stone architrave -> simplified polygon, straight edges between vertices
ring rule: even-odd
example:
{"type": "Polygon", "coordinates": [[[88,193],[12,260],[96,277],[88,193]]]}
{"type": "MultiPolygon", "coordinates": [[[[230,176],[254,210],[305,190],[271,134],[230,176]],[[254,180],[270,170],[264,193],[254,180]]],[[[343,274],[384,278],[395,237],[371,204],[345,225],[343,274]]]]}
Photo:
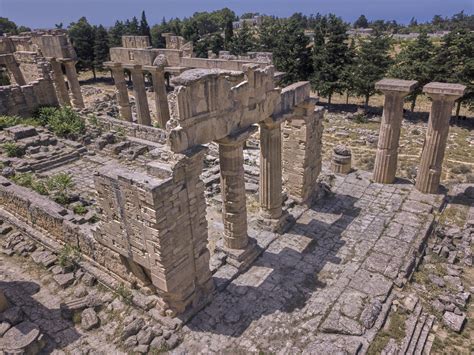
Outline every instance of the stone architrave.
{"type": "Polygon", "coordinates": [[[71,104],[69,95],[67,87],[65,82],[61,63],[56,60],[56,58],[50,58],[51,67],[52,67],[54,86],[55,86],[57,95],[60,105],[65,106],[70,106],[71,104]]]}
{"type": "Polygon", "coordinates": [[[389,184],[394,183],[397,165],[399,141],[403,116],[403,98],[409,94],[417,85],[417,81],[412,81],[393,79],[384,79],[376,83],[376,89],[382,91],[385,96],[384,107],[376,155],[373,178],[375,182],[389,184]]]}
{"type": "Polygon", "coordinates": [[[124,120],[132,122],[132,113],[130,104],[129,99],[127,85],[125,79],[124,73],[124,69],[120,63],[107,63],[107,67],[111,69],[117,91],[117,101],[118,101],[120,117],[124,120]]]}
{"type": "Polygon", "coordinates": [[[84,104],[80,86],[75,66],[75,61],[71,60],[64,60],[63,62],[65,66],[66,74],[69,85],[72,95],[72,103],[74,107],[79,108],[85,108],[84,104]]]}
{"type": "Polygon", "coordinates": [[[151,120],[145,86],[143,74],[142,67],[141,65],[135,65],[130,69],[131,73],[134,93],[136,105],[138,119],[138,123],[144,125],[151,126],[151,120]]]}
{"type": "Polygon", "coordinates": [[[454,104],[455,100],[463,96],[466,88],[464,85],[433,82],[424,86],[423,91],[432,99],[432,103],[428,127],[422,153],[415,186],[420,192],[433,194],[438,192],[442,172],[442,168],[449,130],[449,122],[454,104]]]}

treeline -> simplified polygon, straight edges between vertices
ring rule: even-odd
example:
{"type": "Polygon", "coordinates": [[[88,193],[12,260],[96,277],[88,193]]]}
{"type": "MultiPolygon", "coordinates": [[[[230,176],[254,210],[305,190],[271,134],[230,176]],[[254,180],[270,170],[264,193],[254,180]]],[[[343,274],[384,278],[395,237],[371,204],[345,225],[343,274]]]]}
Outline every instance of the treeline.
{"type": "MultiPolygon", "coordinates": [[[[330,101],[335,94],[363,97],[367,106],[371,97],[375,92],[375,82],[386,76],[419,81],[421,85],[409,98],[414,109],[417,97],[421,94],[421,86],[430,81],[462,83],[468,87],[467,94],[459,101],[457,109],[463,104],[474,110],[474,16],[460,13],[446,19],[436,15],[430,23],[418,24],[414,18],[407,27],[392,21],[369,21],[363,14],[351,25],[335,15],[317,15],[306,16],[298,12],[287,18],[264,16],[262,25],[258,28],[245,25],[235,32],[232,23],[239,19],[231,9],[225,8],[214,12],[197,12],[192,17],[181,19],[175,18],[150,26],[143,11],[139,20],[136,16],[129,20],[119,21],[107,29],[102,26],[92,26],[84,16],[68,26],[68,33],[79,57],[78,70],[95,70],[102,70],[102,63],[108,59],[110,47],[121,46],[121,35],[145,35],[150,37],[152,47],[165,48],[165,40],[161,34],[171,32],[193,42],[195,54],[199,57],[207,57],[209,50],[217,54],[221,50],[227,50],[234,54],[243,54],[250,51],[273,51],[274,63],[277,69],[286,73],[286,83],[309,79],[314,90],[330,101]],[[391,37],[392,33],[419,32],[418,38],[397,43],[391,37]],[[353,28],[373,28],[373,36],[349,37],[347,30],[353,28]],[[440,40],[432,41],[426,33],[438,30],[452,31],[440,40]],[[314,30],[314,42],[305,34],[305,30],[314,30]]],[[[247,13],[239,18],[252,18],[257,13],[247,13]]],[[[3,29],[0,21],[0,34],[3,29]]]]}

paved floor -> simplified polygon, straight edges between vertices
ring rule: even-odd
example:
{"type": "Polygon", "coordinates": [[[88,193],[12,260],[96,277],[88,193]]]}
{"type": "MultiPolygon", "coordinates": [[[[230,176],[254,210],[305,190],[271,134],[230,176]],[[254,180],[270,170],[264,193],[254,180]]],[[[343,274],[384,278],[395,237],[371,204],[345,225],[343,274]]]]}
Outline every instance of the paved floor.
{"type": "MultiPolygon", "coordinates": [[[[440,197],[419,194],[410,184],[402,182],[392,185],[370,183],[370,175],[366,173],[353,173],[344,178],[338,176],[333,195],[304,212],[290,232],[280,236],[272,242],[250,269],[232,281],[224,291],[218,293],[211,304],[197,315],[186,325],[183,343],[176,349],[176,353],[216,352],[221,351],[260,351],[279,353],[298,353],[305,350],[313,353],[335,351],[344,349],[350,352],[367,345],[367,341],[373,337],[389,305],[391,291],[394,285],[400,283],[413,266],[416,254],[433,219],[432,210],[439,208],[440,197]]],[[[219,275],[217,271],[215,281],[219,283],[219,275]]]]}

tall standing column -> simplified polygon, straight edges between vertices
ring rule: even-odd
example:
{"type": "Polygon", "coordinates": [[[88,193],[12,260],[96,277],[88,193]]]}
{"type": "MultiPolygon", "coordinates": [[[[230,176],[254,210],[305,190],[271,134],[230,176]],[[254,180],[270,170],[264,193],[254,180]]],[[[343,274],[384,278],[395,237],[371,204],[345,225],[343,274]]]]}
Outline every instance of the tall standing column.
{"type": "Polygon", "coordinates": [[[164,72],[161,68],[154,69],[156,70],[151,70],[154,92],[155,103],[156,107],[157,119],[159,127],[164,129],[166,128],[166,124],[170,118],[169,106],[168,105],[167,95],[165,83],[164,72]]]}
{"type": "Polygon", "coordinates": [[[384,107],[381,125],[375,162],[373,177],[374,181],[380,183],[390,184],[394,182],[397,166],[399,142],[401,127],[403,116],[403,98],[409,94],[413,90],[417,83],[416,81],[411,81],[391,79],[384,79],[376,83],[376,89],[382,91],[385,96],[384,107]]]}
{"type": "Polygon", "coordinates": [[[75,66],[75,61],[71,60],[65,60],[64,62],[66,73],[66,75],[72,95],[72,103],[74,107],[79,108],[85,108],[84,104],[80,86],[75,66]]]}
{"type": "Polygon", "coordinates": [[[432,103],[428,127],[422,153],[415,186],[420,192],[433,194],[438,192],[442,172],[442,168],[449,130],[449,122],[454,104],[455,100],[463,96],[466,88],[464,85],[457,84],[438,83],[434,82],[424,86],[423,92],[432,98],[432,103]]]}
{"type": "Polygon", "coordinates": [[[132,78],[135,99],[138,119],[138,123],[144,125],[151,126],[151,118],[149,110],[143,74],[141,65],[135,65],[130,69],[132,78]]]}
{"type": "Polygon", "coordinates": [[[65,82],[61,63],[56,60],[56,58],[50,58],[51,67],[52,67],[54,85],[56,89],[56,91],[59,103],[62,106],[70,106],[71,104],[69,95],[66,84],[65,82]]]}
{"type": "Polygon", "coordinates": [[[279,219],[282,215],[282,173],[281,150],[282,139],[281,136],[281,123],[271,124],[263,122],[260,125],[260,181],[259,194],[261,210],[264,217],[271,219],[279,219]]]}
{"type": "Polygon", "coordinates": [[[114,81],[117,91],[117,99],[119,107],[119,111],[121,119],[132,122],[132,113],[130,104],[129,100],[128,91],[127,85],[125,80],[124,69],[120,63],[107,63],[107,65],[111,70],[114,81]]]}

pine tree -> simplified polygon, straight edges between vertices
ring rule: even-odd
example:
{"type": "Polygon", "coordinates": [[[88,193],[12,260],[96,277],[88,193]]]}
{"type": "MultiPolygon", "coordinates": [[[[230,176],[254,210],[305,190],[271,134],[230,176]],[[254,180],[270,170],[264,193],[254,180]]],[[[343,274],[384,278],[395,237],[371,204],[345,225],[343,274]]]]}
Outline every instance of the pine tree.
{"type": "Polygon", "coordinates": [[[103,70],[103,63],[109,59],[109,41],[108,34],[105,28],[101,25],[95,28],[94,47],[94,68],[97,70],[103,70]]]}
{"type": "Polygon", "coordinates": [[[148,36],[151,40],[151,34],[150,27],[148,24],[146,17],[145,11],[142,11],[140,24],[139,29],[141,35],[144,36],[148,36]]]}
{"type": "Polygon", "coordinates": [[[346,88],[346,84],[344,81],[346,68],[349,64],[350,59],[348,55],[348,47],[346,43],[348,36],[346,33],[347,25],[339,18],[334,15],[329,15],[327,25],[327,33],[325,37],[321,32],[316,35],[313,53],[313,67],[314,73],[311,79],[312,85],[321,95],[328,98],[328,104],[331,104],[331,99],[334,93],[338,93],[342,94],[346,88]]]}
{"type": "Polygon", "coordinates": [[[383,78],[392,62],[388,52],[390,48],[390,42],[388,38],[377,32],[376,34],[362,41],[356,55],[353,80],[354,80],[354,91],[356,95],[365,97],[365,108],[368,107],[370,97],[376,92],[375,87],[375,83],[383,78]]]}
{"type": "Polygon", "coordinates": [[[354,23],[353,27],[356,28],[367,28],[369,25],[367,18],[362,14],[354,23]]]}
{"type": "Polygon", "coordinates": [[[244,24],[238,33],[234,36],[230,46],[232,54],[237,55],[241,55],[253,50],[256,46],[254,35],[252,30],[245,22],[244,24]]]}
{"type": "Polygon", "coordinates": [[[443,42],[436,52],[434,59],[434,63],[435,73],[434,80],[443,82],[460,83],[467,87],[465,95],[457,101],[456,116],[459,116],[460,109],[463,104],[471,110],[474,110],[474,33],[465,27],[458,27],[443,38],[443,42]]]}
{"type": "Polygon", "coordinates": [[[110,36],[109,42],[111,47],[120,47],[122,44],[122,36],[126,33],[126,29],[125,24],[121,21],[116,21],[114,26],[109,30],[109,38],[110,36]]]}
{"type": "Polygon", "coordinates": [[[134,16],[131,21],[126,20],[126,24],[127,28],[126,31],[128,35],[140,35],[140,28],[139,23],[137,17],[134,16]]]}
{"type": "Polygon", "coordinates": [[[85,17],[81,17],[76,23],[71,23],[68,30],[68,33],[75,50],[78,58],[77,69],[80,70],[92,70],[95,78],[94,61],[94,28],[90,25],[85,17]]]}
{"type": "Polygon", "coordinates": [[[225,50],[230,50],[232,41],[234,36],[233,27],[233,22],[232,20],[228,20],[225,26],[224,35],[224,46],[225,50]]]}
{"type": "Polygon", "coordinates": [[[434,47],[426,32],[422,31],[415,41],[407,43],[396,57],[395,63],[391,68],[388,75],[397,78],[407,80],[416,80],[419,84],[415,90],[407,97],[411,102],[411,111],[413,112],[416,105],[417,98],[422,92],[422,87],[432,81],[434,73],[433,61],[434,47]]]}

